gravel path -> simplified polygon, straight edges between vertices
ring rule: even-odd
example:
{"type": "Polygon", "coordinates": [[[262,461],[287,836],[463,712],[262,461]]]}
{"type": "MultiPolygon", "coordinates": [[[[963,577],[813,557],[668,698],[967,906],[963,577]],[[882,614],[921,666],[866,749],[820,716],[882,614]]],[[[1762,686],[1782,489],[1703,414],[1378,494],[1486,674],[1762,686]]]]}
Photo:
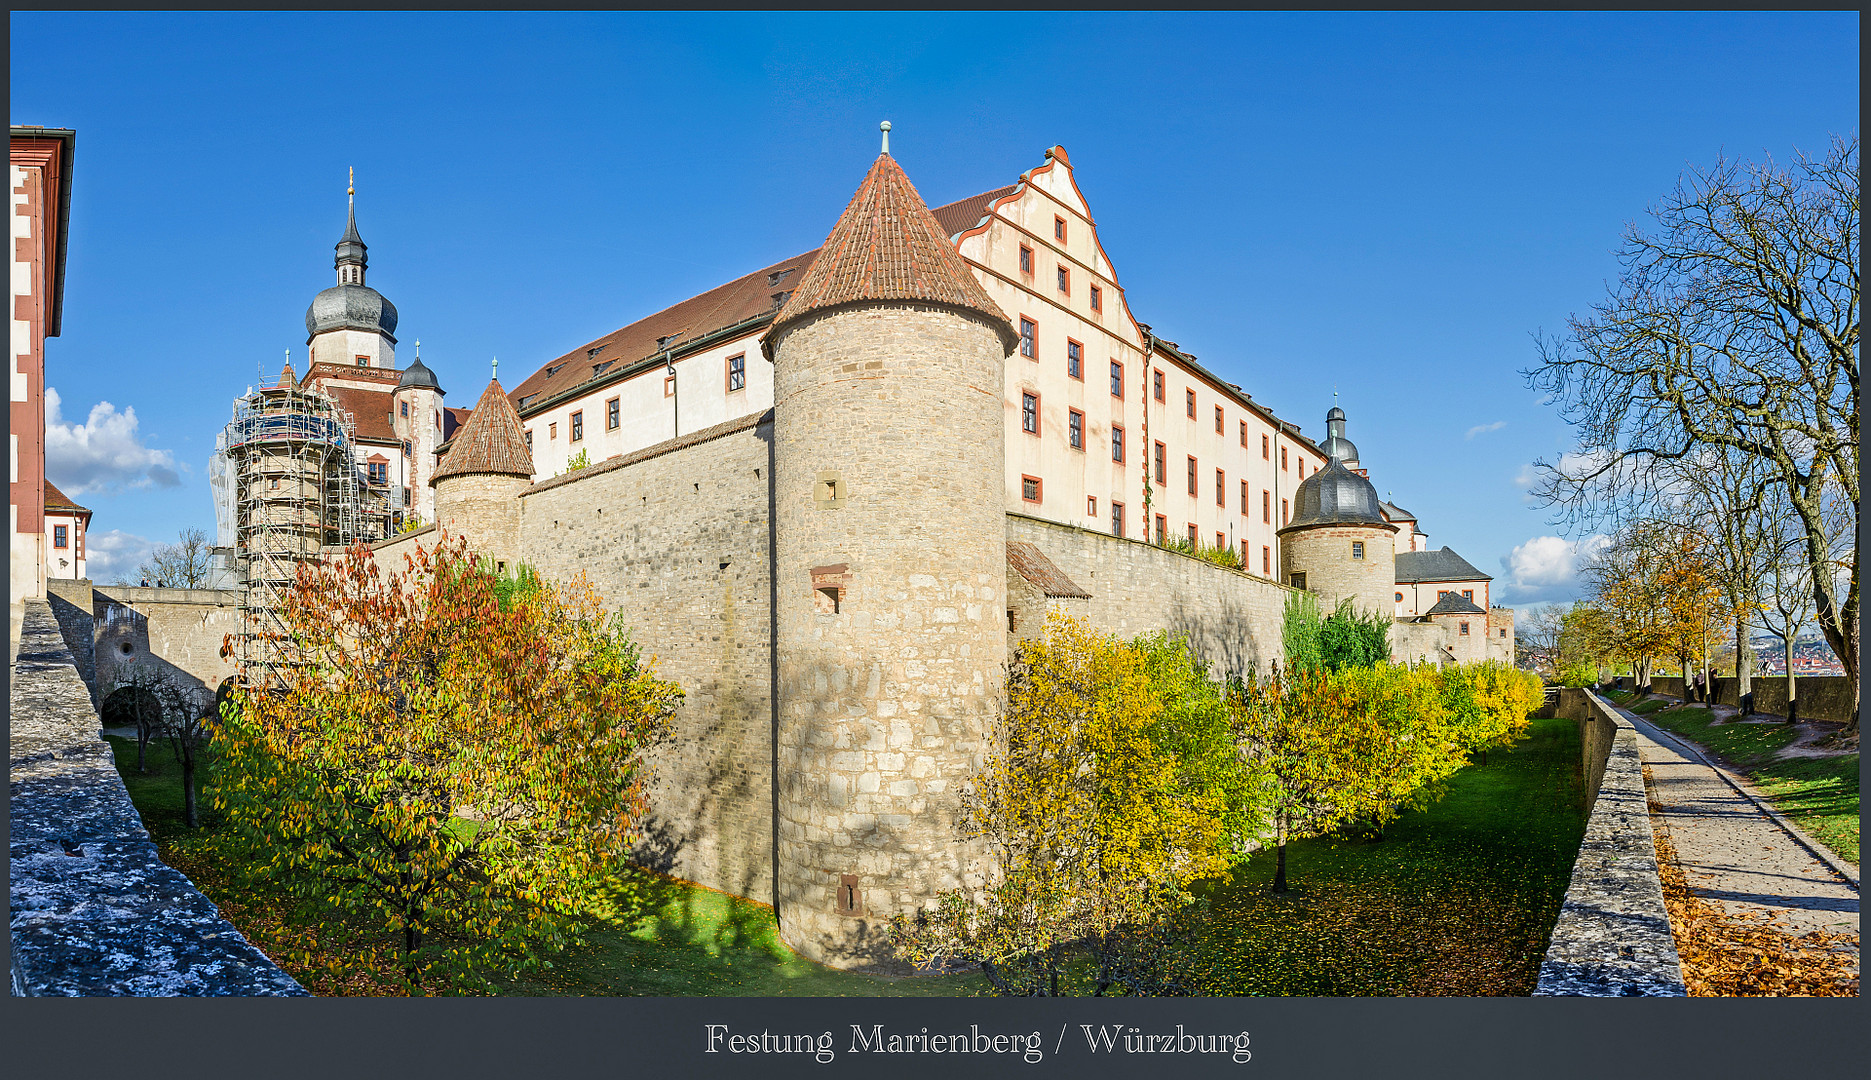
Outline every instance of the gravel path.
{"type": "Polygon", "coordinates": [[[1715,770],[1684,751],[1674,737],[1626,710],[1619,710],[1637,729],[1643,762],[1651,769],[1652,797],[1661,810],[1653,812],[1669,831],[1687,881],[1696,892],[1733,913],[1762,912],[1782,915],[1781,924],[1796,935],[1815,930],[1855,934],[1859,932],[1859,893],[1851,883],[1813,855],[1763,812],[1731,787],[1715,770]]]}

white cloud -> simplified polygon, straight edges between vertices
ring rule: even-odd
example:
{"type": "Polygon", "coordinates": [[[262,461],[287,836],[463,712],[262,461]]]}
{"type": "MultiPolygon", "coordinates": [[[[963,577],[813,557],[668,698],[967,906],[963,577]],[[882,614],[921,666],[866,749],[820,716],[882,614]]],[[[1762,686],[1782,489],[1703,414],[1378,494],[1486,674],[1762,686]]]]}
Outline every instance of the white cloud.
{"type": "Polygon", "coordinates": [[[1491,423],[1471,427],[1465,434],[1465,440],[1471,440],[1479,435],[1499,430],[1507,426],[1507,421],[1496,421],[1491,423]]]}
{"type": "Polygon", "coordinates": [[[45,454],[47,476],[68,495],[75,497],[89,493],[112,493],[132,488],[177,487],[181,482],[177,464],[171,451],[146,448],[138,429],[139,423],[134,408],[127,407],[120,413],[106,400],[93,406],[85,423],[66,422],[61,415],[61,398],[54,387],[45,388],[46,427],[45,454]]]}
{"type": "Polygon", "coordinates": [[[1539,536],[1515,546],[1509,554],[1500,560],[1509,579],[1499,587],[1504,598],[1519,604],[1568,600],[1574,598],[1580,589],[1579,572],[1581,565],[1610,543],[1610,537],[1595,534],[1577,542],[1555,536],[1539,536]]]}
{"type": "Polygon", "coordinates": [[[155,541],[124,531],[115,529],[101,532],[95,531],[87,533],[85,538],[88,574],[92,580],[112,584],[120,577],[129,580],[143,562],[148,559],[157,545],[155,541]]]}

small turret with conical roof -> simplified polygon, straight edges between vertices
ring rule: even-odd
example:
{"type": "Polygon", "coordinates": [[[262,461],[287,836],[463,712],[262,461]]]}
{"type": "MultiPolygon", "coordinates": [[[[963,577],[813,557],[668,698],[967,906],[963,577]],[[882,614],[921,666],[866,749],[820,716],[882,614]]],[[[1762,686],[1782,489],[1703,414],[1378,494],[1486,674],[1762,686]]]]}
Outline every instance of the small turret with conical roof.
{"type": "Polygon", "coordinates": [[[491,380],[463,428],[454,437],[429,482],[434,488],[435,521],[446,533],[467,536],[471,549],[502,567],[518,560],[521,515],[520,493],[530,486],[534,468],[526,443],[523,424],[497,377],[491,380]]]}
{"type": "Polygon", "coordinates": [[[434,520],[435,512],[432,479],[436,464],[436,449],[442,438],[444,392],[433,372],[420,359],[421,342],[416,341],[416,359],[401,375],[393,394],[391,422],[398,441],[407,448],[407,486],[400,494],[405,513],[414,515],[426,521],[434,520]]]}
{"type": "Polygon", "coordinates": [[[774,364],[773,497],[778,675],[778,918],[783,939],[811,959],[844,968],[890,965],[885,929],[891,917],[947,890],[984,885],[984,851],[961,838],[959,792],[982,758],[1007,651],[1003,388],[1005,360],[1018,341],[1005,316],[962,261],[886,145],[781,311],[762,345],[774,364]]]}

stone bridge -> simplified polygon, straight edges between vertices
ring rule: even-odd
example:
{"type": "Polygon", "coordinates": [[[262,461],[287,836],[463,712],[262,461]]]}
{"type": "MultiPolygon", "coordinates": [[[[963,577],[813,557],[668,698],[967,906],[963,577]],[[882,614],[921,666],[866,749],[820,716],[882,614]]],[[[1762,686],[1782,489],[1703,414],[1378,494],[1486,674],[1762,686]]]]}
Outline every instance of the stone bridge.
{"type": "Polygon", "coordinates": [[[235,673],[231,661],[220,658],[223,638],[238,627],[238,591],[224,590],[99,586],[87,579],[48,579],[47,600],[102,721],[106,728],[132,725],[138,701],[153,702],[164,711],[210,709],[221,684],[235,673]]]}

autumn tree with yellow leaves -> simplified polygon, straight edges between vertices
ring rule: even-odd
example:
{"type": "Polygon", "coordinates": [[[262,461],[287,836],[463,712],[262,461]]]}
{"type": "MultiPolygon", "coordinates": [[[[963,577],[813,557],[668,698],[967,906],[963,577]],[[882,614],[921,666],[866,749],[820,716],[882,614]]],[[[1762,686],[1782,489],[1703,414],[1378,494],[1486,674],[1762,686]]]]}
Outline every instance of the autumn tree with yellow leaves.
{"type": "Polygon", "coordinates": [[[247,862],[292,895],[355,962],[398,974],[412,992],[483,986],[487,970],[520,971],[571,940],[606,903],[607,878],[636,838],[643,809],[643,754],[681,697],[678,686],[656,679],[619,622],[603,616],[596,593],[582,583],[559,587],[531,578],[504,582],[457,540],[407,556],[404,572],[383,573],[362,545],[336,560],[302,564],[283,611],[297,663],[285,667],[283,686],[236,689],[217,732],[216,807],[226,814],[247,862]]]}

